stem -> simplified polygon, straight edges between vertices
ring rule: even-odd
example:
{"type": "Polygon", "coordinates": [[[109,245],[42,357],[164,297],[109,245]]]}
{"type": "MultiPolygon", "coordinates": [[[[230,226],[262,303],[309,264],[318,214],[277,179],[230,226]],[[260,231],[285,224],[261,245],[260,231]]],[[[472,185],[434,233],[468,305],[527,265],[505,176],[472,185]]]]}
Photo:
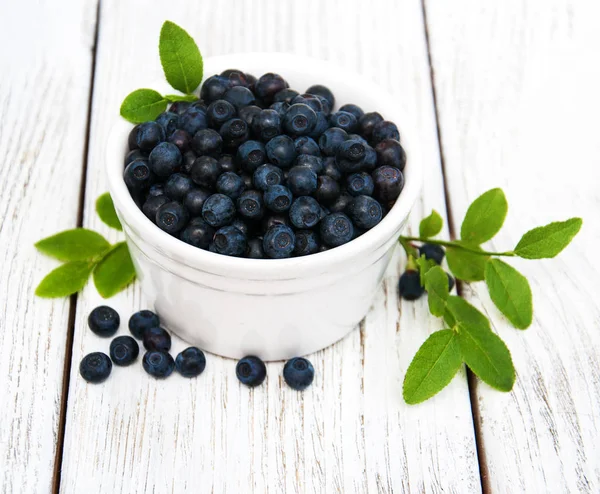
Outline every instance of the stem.
{"type": "Polygon", "coordinates": [[[399,242],[405,251],[408,258],[413,257],[418,258],[419,256],[417,250],[410,244],[408,240],[400,236],[399,241],[399,242]]]}
{"type": "Polygon", "coordinates": [[[473,249],[456,242],[439,240],[425,238],[415,237],[408,237],[400,236],[400,242],[403,246],[405,244],[403,242],[415,241],[437,245],[456,248],[473,254],[479,255],[502,256],[510,257],[514,257],[515,255],[513,251],[501,252],[492,252],[481,250],[473,249]]]}

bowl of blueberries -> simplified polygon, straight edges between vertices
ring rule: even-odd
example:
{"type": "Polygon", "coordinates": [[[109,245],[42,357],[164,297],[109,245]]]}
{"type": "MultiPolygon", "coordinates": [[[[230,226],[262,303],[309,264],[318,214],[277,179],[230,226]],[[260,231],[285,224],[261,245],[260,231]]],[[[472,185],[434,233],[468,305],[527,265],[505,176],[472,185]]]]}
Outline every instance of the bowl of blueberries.
{"type": "Polygon", "coordinates": [[[395,249],[397,240],[421,188],[421,174],[417,148],[412,147],[402,126],[402,114],[392,96],[368,79],[324,61],[294,55],[257,53],[206,58],[203,79],[197,101],[175,102],[155,120],[133,126],[120,120],[111,132],[107,152],[108,184],[144,294],[167,327],[185,340],[210,352],[233,358],[254,354],[265,360],[280,360],[317,351],[342,338],[365,317],[395,249]]]}

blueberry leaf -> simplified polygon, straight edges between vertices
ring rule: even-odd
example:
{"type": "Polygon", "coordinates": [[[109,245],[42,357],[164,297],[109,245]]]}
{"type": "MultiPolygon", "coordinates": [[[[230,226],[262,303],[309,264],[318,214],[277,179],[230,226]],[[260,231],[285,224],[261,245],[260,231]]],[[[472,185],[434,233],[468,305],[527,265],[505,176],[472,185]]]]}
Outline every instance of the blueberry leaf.
{"type": "Polygon", "coordinates": [[[452,327],[458,324],[468,325],[470,327],[477,327],[483,330],[491,331],[491,327],[488,318],[478,310],[471,304],[461,297],[452,295],[446,299],[446,310],[444,314],[444,319],[447,324],[452,327]]]}
{"type": "Polygon", "coordinates": [[[109,242],[101,235],[94,231],[82,228],[78,228],[61,232],[41,240],[34,245],[38,250],[47,255],[63,261],[76,261],[93,259],[105,253],[110,247],[109,242]]]}
{"type": "Polygon", "coordinates": [[[112,199],[109,193],[107,192],[98,197],[96,204],[96,211],[101,220],[110,227],[122,231],[122,226],[117,216],[112,199]]]}
{"type": "Polygon", "coordinates": [[[499,187],[486,192],[473,201],[473,203],[469,206],[461,227],[461,239],[466,242],[479,245],[493,238],[503,225],[508,209],[507,201],[503,191],[499,187]]]}
{"type": "Polygon", "coordinates": [[[167,101],[171,103],[180,101],[193,102],[197,100],[198,99],[196,95],[180,95],[172,94],[170,95],[165,95],[164,97],[167,101]]]}
{"type": "Polygon", "coordinates": [[[442,229],[443,225],[443,219],[436,210],[432,210],[431,214],[422,220],[420,223],[419,229],[420,237],[428,238],[433,237],[440,233],[442,229]]]}
{"type": "Polygon", "coordinates": [[[579,231],[582,225],[582,218],[572,218],[562,222],[554,222],[544,226],[533,229],[524,234],[514,250],[515,254],[522,258],[531,259],[553,258],[561,252],[571,241],[579,231]]]}
{"type": "Polygon", "coordinates": [[[155,119],[158,115],[166,110],[168,102],[160,93],[150,89],[138,89],[129,94],[122,103],[120,110],[121,116],[132,123],[140,123],[155,119]]]}
{"type": "Polygon", "coordinates": [[[122,290],[134,280],[136,275],[126,242],[115,244],[112,248],[97,265],[94,271],[94,283],[98,291],[103,298],[107,298],[111,297],[122,290]]]}
{"type": "MultiPolygon", "coordinates": [[[[450,269],[456,278],[466,281],[482,281],[485,276],[485,266],[490,256],[471,253],[457,247],[448,247],[446,251],[447,262],[450,269]]],[[[474,245],[468,245],[469,249],[481,250],[480,246],[474,245]]],[[[464,242],[460,241],[459,244],[466,245],[464,242]]]]}
{"type": "Polygon", "coordinates": [[[508,319],[516,328],[525,329],[531,325],[533,314],[532,293],[527,279],[513,267],[498,259],[492,259],[486,264],[485,275],[485,280],[492,300],[496,306],[508,319]]]}
{"type": "Polygon", "coordinates": [[[161,29],[159,44],[159,52],[162,66],[167,80],[172,87],[184,93],[189,94],[193,92],[198,86],[202,80],[203,76],[203,61],[199,50],[193,39],[187,32],[177,25],[170,21],[165,21],[161,29]]]}
{"type": "Polygon", "coordinates": [[[85,286],[94,265],[93,261],[72,261],[62,265],[50,272],[40,283],[37,287],[35,293],[37,296],[45,298],[56,298],[68,296],[79,291],[85,286]]]}
{"type": "Polygon", "coordinates": [[[462,364],[460,349],[457,342],[457,335],[453,330],[445,329],[434,333],[424,342],[415,355],[407,371],[403,385],[403,396],[406,403],[415,404],[422,402],[432,397],[449,384],[462,364]]]}
{"type": "Polygon", "coordinates": [[[419,270],[421,286],[425,286],[425,277],[428,271],[436,265],[435,261],[426,258],[425,255],[423,255],[415,260],[419,270]]]}
{"type": "Polygon", "coordinates": [[[446,301],[449,296],[448,278],[444,270],[438,266],[434,266],[425,274],[425,287],[428,293],[428,298],[429,310],[434,316],[441,317],[444,315],[446,307],[446,301]]]}

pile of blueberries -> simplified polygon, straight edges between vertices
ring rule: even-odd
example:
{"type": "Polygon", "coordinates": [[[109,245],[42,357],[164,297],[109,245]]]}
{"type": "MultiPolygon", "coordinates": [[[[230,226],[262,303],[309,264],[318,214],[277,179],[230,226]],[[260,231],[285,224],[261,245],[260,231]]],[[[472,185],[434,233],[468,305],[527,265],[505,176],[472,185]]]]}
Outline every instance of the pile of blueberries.
{"type": "MultiPolygon", "coordinates": [[[[413,301],[421,297],[425,293],[425,288],[421,285],[420,272],[416,269],[408,269],[400,276],[399,283],[399,294],[403,299],[413,301]]],[[[437,265],[441,265],[445,255],[445,251],[443,247],[437,245],[425,243],[419,247],[419,254],[429,260],[434,261],[437,265]]],[[[455,282],[454,278],[447,272],[449,292],[453,289],[455,282]]]]}
{"type": "MultiPolygon", "coordinates": [[[[160,321],[157,315],[149,310],[142,310],[132,315],[129,321],[129,329],[133,337],[127,335],[115,337],[110,344],[110,357],[103,352],[93,352],[83,358],[79,367],[81,376],[90,383],[101,383],[109,377],[113,363],[118,366],[129,366],[137,360],[140,350],[136,339],[142,340],[146,351],[142,360],[142,366],[147,373],[156,378],[163,379],[171,375],[175,369],[184,377],[192,378],[200,375],[206,368],[206,359],[204,353],[196,347],[189,347],[179,353],[175,360],[169,353],[171,346],[171,338],[168,332],[160,326],[160,321]]],[[[294,389],[301,391],[307,388],[314,380],[314,368],[306,358],[296,357],[287,361],[284,367],[283,376],[287,384],[294,389]]],[[[98,306],[88,316],[88,325],[95,334],[102,337],[113,337],[120,327],[120,316],[113,308],[106,306],[98,306]]],[[[253,356],[246,356],[237,363],[236,374],[241,383],[251,387],[259,386],[266,378],[266,366],[260,358],[253,356]]]]}
{"type": "Polygon", "coordinates": [[[225,255],[258,259],[309,255],[339,246],[352,240],[378,224],[390,209],[403,189],[406,158],[397,126],[376,112],[366,113],[355,104],[346,104],[334,113],[335,98],[331,90],[321,85],[310,86],[303,95],[292,89],[280,75],[268,73],[258,78],[237,70],[227,70],[207,79],[202,86],[199,100],[192,102],[175,102],[155,120],[142,123],[133,128],[129,136],[129,151],[125,159],[124,179],[134,199],[146,216],[164,231],[196,247],[225,255]]]}

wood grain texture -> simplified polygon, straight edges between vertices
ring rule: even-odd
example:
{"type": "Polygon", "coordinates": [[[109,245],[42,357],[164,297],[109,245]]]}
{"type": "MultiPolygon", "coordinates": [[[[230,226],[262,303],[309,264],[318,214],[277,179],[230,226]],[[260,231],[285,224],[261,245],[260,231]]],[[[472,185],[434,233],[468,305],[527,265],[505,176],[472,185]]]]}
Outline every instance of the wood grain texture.
{"type": "Polygon", "coordinates": [[[53,301],[33,298],[35,287],[44,275],[56,266],[57,262],[38,254],[32,245],[40,238],[77,225],[80,184],[83,165],[95,15],[95,0],[85,1],[65,1],[61,12],[49,1],[22,1],[3,5],[0,21],[0,44],[3,48],[0,57],[0,188],[2,192],[0,200],[0,396],[0,492],[12,493],[48,492],[51,488],[59,425],[70,300],[66,298],[53,301]]]}
{"type": "Polygon", "coordinates": [[[600,69],[596,62],[600,36],[597,26],[600,10],[598,2],[574,2],[566,0],[491,3],[472,1],[447,2],[428,0],[426,5],[445,162],[452,210],[457,221],[463,217],[469,202],[485,190],[498,186],[505,188],[510,206],[505,228],[491,244],[498,249],[511,249],[527,229],[556,220],[583,215],[584,227],[571,246],[555,260],[511,262],[529,278],[533,291],[535,310],[533,326],[525,332],[512,329],[491,303],[484,286],[475,283],[467,295],[491,317],[495,330],[508,342],[519,376],[512,394],[497,393],[483,384],[476,385],[477,406],[481,417],[480,432],[485,450],[487,484],[492,492],[598,492],[600,488],[600,334],[599,273],[597,250],[600,238],[599,208],[600,160],[600,69]]]}
{"type": "MultiPolygon", "coordinates": [[[[138,364],[128,369],[115,368],[110,379],[101,386],[85,385],[76,368],[84,353],[108,349],[109,342],[96,337],[86,328],[87,313],[101,301],[92,288],[85,291],[78,304],[61,485],[61,492],[305,492],[478,492],[480,484],[468,391],[462,371],[443,394],[421,406],[407,407],[400,396],[403,375],[415,350],[439,324],[427,315],[426,303],[398,304],[396,285],[401,262],[397,255],[371,311],[360,328],[339,343],[310,357],[316,369],[315,383],[302,395],[287,387],[281,377],[283,363],[269,363],[267,383],[253,391],[241,386],[235,376],[235,362],[208,354],[205,374],[191,382],[176,375],[161,383],[146,376],[138,364]]],[[[358,1],[298,2],[263,1],[139,2],[110,0],[102,3],[86,204],[85,225],[109,234],[93,213],[93,200],[106,189],[104,174],[104,146],[122,99],[129,91],[162,76],[155,47],[161,23],[168,18],[184,26],[195,37],[205,56],[248,51],[284,51],[301,53],[332,60],[373,77],[401,100],[407,118],[399,125],[412,129],[422,153],[427,183],[422,201],[415,208],[415,220],[433,207],[444,212],[443,189],[420,2],[381,1],[374,5],[358,1]],[[144,22],[132,22],[143,10],[144,22]],[[382,31],[386,33],[386,43],[379,42],[382,31]]],[[[146,306],[136,286],[109,301],[121,313],[124,334],[129,314],[146,306]]],[[[175,340],[173,354],[181,350],[185,343],[175,340]]]]}

